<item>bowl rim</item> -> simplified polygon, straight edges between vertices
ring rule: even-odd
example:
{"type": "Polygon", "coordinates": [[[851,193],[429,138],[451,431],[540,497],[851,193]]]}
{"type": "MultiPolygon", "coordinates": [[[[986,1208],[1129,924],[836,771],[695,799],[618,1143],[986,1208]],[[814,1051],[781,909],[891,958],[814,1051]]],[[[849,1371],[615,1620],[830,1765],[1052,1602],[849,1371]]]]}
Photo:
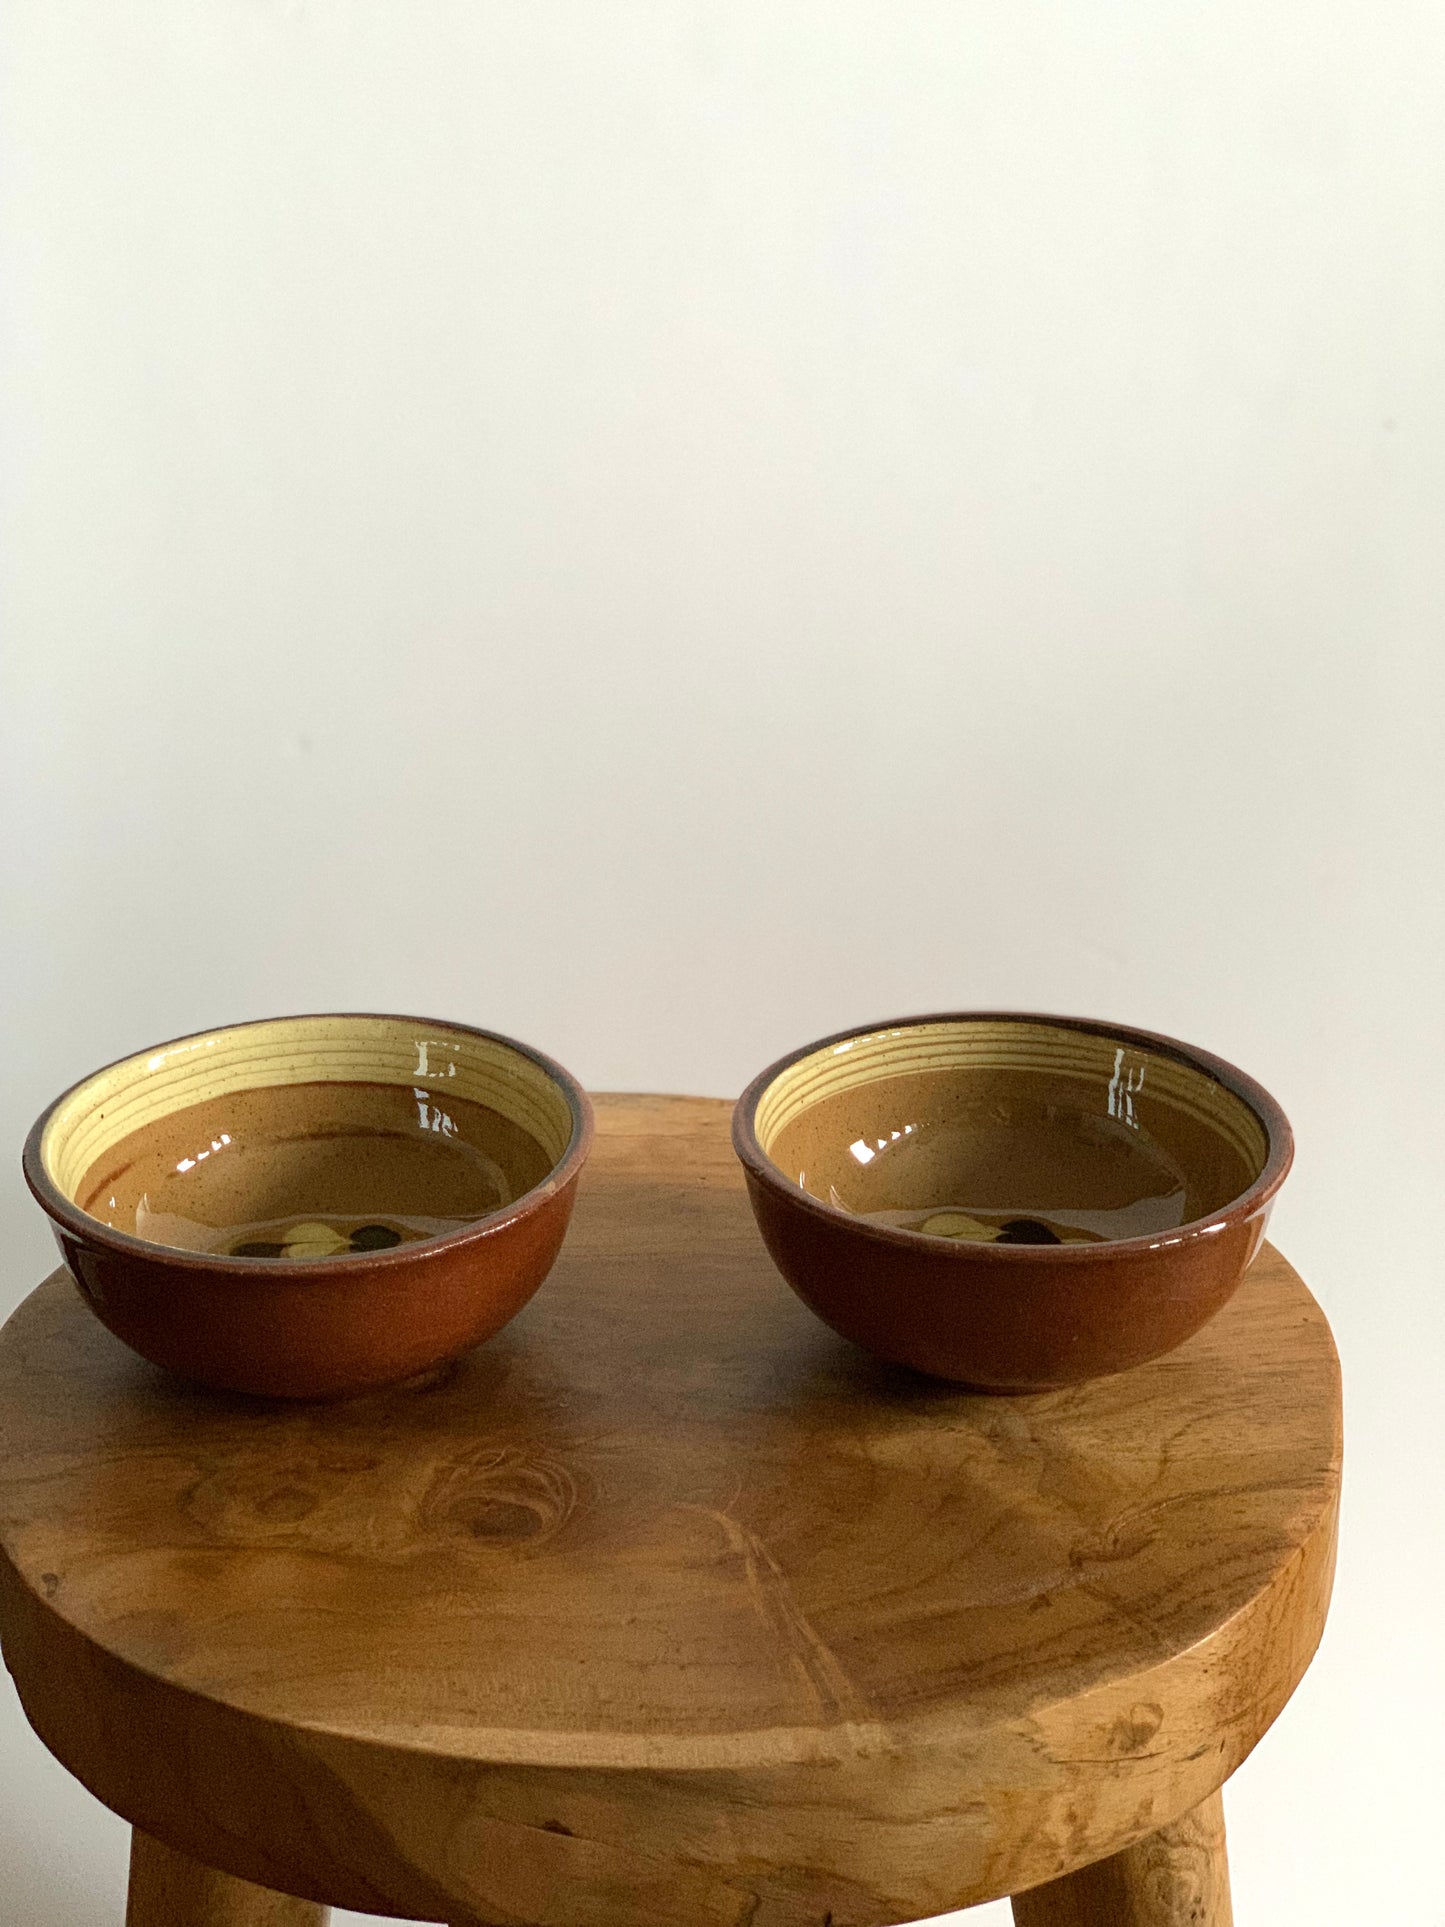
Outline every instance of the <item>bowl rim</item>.
{"type": "Polygon", "coordinates": [[[46,1106],[29,1130],[22,1151],[22,1171],[30,1191],[52,1222],[82,1242],[103,1247],[125,1258],[166,1264],[197,1273],[219,1273],[236,1280],[304,1282],[416,1264],[440,1252],[483,1240],[536,1211],[575,1179],[591,1148],[595,1127],[594,1110],[584,1088],[562,1065],[542,1051],[503,1033],[451,1019],[372,1011],[298,1012],[211,1026],[126,1053],[75,1081],[46,1106]],[[375,1019],[474,1036],[502,1045],[537,1065],[565,1095],[573,1123],[566,1148],[541,1181],[509,1203],[458,1229],[372,1252],[353,1252],[299,1262],[293,1259],[197,1252],[148,1240],[106,1225],[64,1196],[45,1168],[40,1149],[45,1130],[55,1111],[88,1083],[125,1063],[217,1034],[279,1023],[333,1023],[375,1019]]]}
{"type": "Polygon", "coordinates": [[[735,1103],[732,1119],[732,1145],[747,1174],[819,1220],[886,1245],[936,1256],[942,1262],[1071,1265],[1099,1261],[1100,1257],[1154,1252],[1220,1233],[1256,1215],[1273,1198],[1290,1170],[1294,1153],[1293,1131],[1281,1106],[1261,1084],[1227,1060],[1168,1035],[1105,1020],[1026,1011],[984,1009],[928,1013],[851,1026],[791,1050],[754,1076],[735,1103]],[[765,1091],[787,1068],[813,1053],[853,1039],[930,1024],[996,1023],[1042,1026],[1087,1032],[1174,1058],[1214,1079],[1250,1107],[1265,1129],[1267,1144],[1264,1166],[1251,1184],[1217,1211],[1156,1234],[1078,1244],[1014,1245],[948,1240],[906,1228],[878,1224],[839,1209],[803,1190],[762,1149],[755,1131],[755,1113],[765,1091]]]}

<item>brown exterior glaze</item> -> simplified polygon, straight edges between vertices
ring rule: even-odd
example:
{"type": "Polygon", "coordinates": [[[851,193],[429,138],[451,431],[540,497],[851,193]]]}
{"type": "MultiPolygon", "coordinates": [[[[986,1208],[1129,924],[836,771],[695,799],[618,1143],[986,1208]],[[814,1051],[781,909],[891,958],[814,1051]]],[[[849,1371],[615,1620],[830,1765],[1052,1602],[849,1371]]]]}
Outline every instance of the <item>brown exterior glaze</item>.
{"type": "Polygon", "coordinates": [[[162,1246],[123,1254],[57,1223],[54,1228],[63,1258],[88,1305],[112,1332],[149,1361],[211,1387],[284,1398],[329,1398],[404,1380],[453,1358],[493,1335],[515,1315],[539,1287],[558,1256],[578,1184],[576,1174],[561,1189],[533,1194],[520,1214],[457,1241],[445,1239],[332,1263],[251,1265],[243,1277],[162,1246]]]}
{"type": "Polygon", "coordinates": [[[1202,1327],[1230,1298],[1263,1241],[1271,1203],[1292,1161],[1292,1135],[1281,1108],[1255,1081],[1217,1057],[1153,1033],[1109,1024],[1023,1013],[964,1013],[884,1021],[817,1041],[789,1054],[755,1077],[734,1108],[733,1145],[744,1167],[753,1211],[770,1255],[792,1288],[833,1330],[884,1359],[980,1390],[1009,1393],[1039,1392],[1119,1371],[1170,1351],[1202,1327]],[[1246,1100],[1265,1128],[1269,1146],[1264,1168],[1244,1193],[1209,1217],[1148,1238],[1050,1246],[956,1242],[861,1220],[801,1190],[762,1152],[753,1123],[758,1104],[773,1081],[798,1059],[851,1038],[928,1023],[1031,1023],[1085,1031],[1171,1056],[1201,1070],[1246,1100]]]}
{"type": "Polygon", "coordinates": [[[568,1098],[575,1120],[567,1151],[541,1184],[499,1211],[453,1233],[385,1250],[301,1263],[225,1257],[150,1243],[102,1224],[61,1194],[40,1159],[44,1126],[64,1097],[46,1109],[28,1136],[23,1159],[26,1181],[49,1217],[65,1263],[87,1304],[116,1336],[147,1360],[216,1389],[290,1399],[331,1399],[409,1379],[452,1359],[495,1334],[520,1310],[548,1275],[565,1235],[594,1127],[590,1102],[567,1072],[540,1053],[495,1033],[479,1033],[520,1052],[544,1068],[568,1098]]]}

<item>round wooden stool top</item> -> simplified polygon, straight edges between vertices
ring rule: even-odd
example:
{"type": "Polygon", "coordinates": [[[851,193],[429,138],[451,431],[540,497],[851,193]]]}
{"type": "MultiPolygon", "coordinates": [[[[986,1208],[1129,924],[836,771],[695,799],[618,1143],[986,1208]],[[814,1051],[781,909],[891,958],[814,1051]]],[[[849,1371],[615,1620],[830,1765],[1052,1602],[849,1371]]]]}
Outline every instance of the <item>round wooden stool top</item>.
{"type": "Polygon", "coordinates": [[[1337,1362],[1325,1318],[1288,1264],[1267,1249],[1226,1311],[1170,1358],[1066,1392],[1021,1398],[977,1397],[873,1363],[818,1324],[773,1272],[750,1217],[721,1101],[618,1096],[598,1102],[599,1136],[570,1238],[552,1279],[509,1329],[436,1381],[343,1404],[292,1408],[191,1390],[130,1356],[56,1277],[23,1304],[0,1339],[0,1630],[25,1707],[43,1740],[109,1806],[180,1853],[267,1887],[363,1910],[534,1927],[874,1927],[1017,1891],[1113,1853],[1205,1800],[1267,1730],[1306,1667],[1325,1621],[1341,1450],[1337,1362]]]}

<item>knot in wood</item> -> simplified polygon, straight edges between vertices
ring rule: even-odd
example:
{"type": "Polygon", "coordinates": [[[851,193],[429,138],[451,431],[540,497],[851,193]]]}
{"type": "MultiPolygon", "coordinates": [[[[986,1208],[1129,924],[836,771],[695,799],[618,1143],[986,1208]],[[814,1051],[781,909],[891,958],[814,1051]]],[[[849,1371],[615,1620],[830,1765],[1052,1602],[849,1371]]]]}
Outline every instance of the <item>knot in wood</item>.
{"type": "Polygon", "coordinates": [[[418,1522],[424,1534],[496,1548],[537,1547],[554,1537],[575,1510],[579,1497],[576,1480],[563,1462],[507,1448],[480,1448],[440,1467],[419,1507],[418,1522]]]}

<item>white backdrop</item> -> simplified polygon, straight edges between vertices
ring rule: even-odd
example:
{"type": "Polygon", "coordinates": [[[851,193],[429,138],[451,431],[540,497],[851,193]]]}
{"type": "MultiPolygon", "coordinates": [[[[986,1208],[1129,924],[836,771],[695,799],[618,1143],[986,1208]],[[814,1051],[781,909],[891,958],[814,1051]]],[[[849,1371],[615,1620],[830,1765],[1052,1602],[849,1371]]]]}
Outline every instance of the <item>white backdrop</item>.
{"type": "MultiPolygon", "coordinates": [[[[1350,1461],[1336,1608],[1314,1672],[1227,1795],[1239,1927],[1443,1921],[1435,1851],[1442,1795],[1440,1133],[1445,542],[1444,15],[1428,4],[862,0],[529,0],[9,0],[0,27],[5,825],[3,1311],[52,1261],[14,1157],[31,1118],[62,1085],[116,1054],[212,1022],[308,1008],[387,1008],[470,1019],[536,1041],[593,1085],[730,1093],[784,1047],[850,1023],[925,1008],[1009,1005],[1113,1016],[1199,1041],[1257,1073],[1295,1118],[1300,1150],[1274,1229],[1331,1314],[1345,1361],[1350,1461]]],[[[30,1737],[6,1684],[0,1737],[0,1911],[9,1927],[100,1927],[119,1918],[125,1833],[30,1737]]]]}

